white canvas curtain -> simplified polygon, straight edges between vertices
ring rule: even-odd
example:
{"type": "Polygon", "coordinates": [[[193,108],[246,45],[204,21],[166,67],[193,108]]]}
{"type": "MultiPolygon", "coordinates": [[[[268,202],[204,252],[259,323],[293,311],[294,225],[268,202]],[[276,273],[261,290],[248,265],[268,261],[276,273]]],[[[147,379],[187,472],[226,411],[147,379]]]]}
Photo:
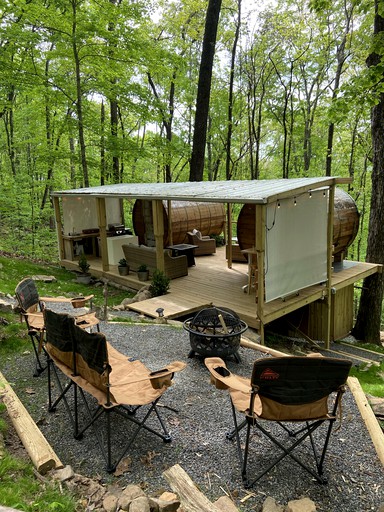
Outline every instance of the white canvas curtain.
{"type": "Polygon", "coordinates": [[[327,277],[327,226],[328,190],[320,190],[309,193],[305,193],[295,198],[285,199],[267,206],[266,241],[265,276],[265,288],[266,302],[289,295],[303,288],[326,281],[327,277]]]}

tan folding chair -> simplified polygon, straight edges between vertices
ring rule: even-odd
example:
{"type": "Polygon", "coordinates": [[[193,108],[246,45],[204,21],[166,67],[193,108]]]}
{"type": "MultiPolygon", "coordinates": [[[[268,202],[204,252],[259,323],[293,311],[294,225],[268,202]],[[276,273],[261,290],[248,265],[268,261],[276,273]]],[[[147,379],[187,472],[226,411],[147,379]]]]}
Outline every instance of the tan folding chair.
{"type": "MultiPolygon", "coordinates": [[[[227,435],[228,439],[236,439],[242,478],[244,486],[248,488],[265,475],[287,456],[307,471],[320,483],[328,483],[322,469],[333,426],[336,420],[349,371],[352,363],[347,360],[322,357],[268,357],[255,361],[251,378],[240,377],[231,373],[221,358],[206,358],[205,363],[211,374],[211,381],[217,388],[229,390],[234,427],[227,435]],[[271,451],[268,456],[269,460],[254,478],[248,478],[248,462],[250,450],[251,432],[256,429],[267,437],[282,452],[278,455],[271,451]],[[315,466],[303,462],[293,451],[309,438],[315,466]],[[246,426],[244,446],[239,433],[246,426]],[[267,426],[268,421],[279,426],[276,430],[267,426]],[[288,424],[301,425],[296,431],[288,424]],[[239,424],[237,415],[243,416],[243,420],[239,424]],[[313,434],[319,429],[316,439],[313,434]],[[320,429],[323,424],[326,428],[320,429]]],[[[255,459],[261,464],[261,456],[255,459]]]]}
{"type": "Polygon", "coordinates": [[[74,437],[79,440],[92,425],[101,452],[107,464],[106,468],[107,472],[113,472],[134,441],[142,428],[159,437],[165,442],[171,442],[171,437],[160,414],[157,403],[171,384],[175,373],[185,368],[185,363],[176,361],[157,371],[152,372],[139,360],[125,356],[112,347],[106,340],[105,335],[99,332],[89,333],[75,325],[74,318],[45,309],[44,313],[46,329],[46,343],[45,348],[49,356],[48,363],[48,378],[49,410],[54,411],[59,403],[63,401],[74,429],[74,437]],[[130,433],[124,446],[116,456],[112,455],[111,413],[117,414],[137,425],[130,433]],[[55,377],[59,392],[53,403],[52,397],[52,371],[55,377]],[[67,400],[67,393],[73,387],[74,397],[73,404],[67,400]],[[157,419],[160,427],[155,430],[152,420],[151,427],[148,423],[149,418],[157,419]],[[67,377],[66,385],[62,385],[58,369],[67,377]],[[143,412],[140,418],[136,414],[139,410],[143,412]],[[85,418],[80,418],[82,410],[85,414],[85,418]],[[99,421],[104,417],[106,422],[99,421]]]}
{"type": "MultiPolygon", "coordinates": [[[[45,329],[43,313],[46,302],[67,303],[71,303],[74,308],[82,307],[86,302],[91,300],[95,296],[78,297],[73,299],[61,297],[40,297],[34,280],[30,278],[26,278],[19,282],[15,290],[15,294],[22,318],[25,320],[34,351],[36,362],[36,366],[34,376],[38,376],[44,371],[46,367],[42,362],[40,357],[43,347],[44,333],[45,329]]],[[[99,321],[96,317],[94,312],[79,315],[75,315],[76,321],[83,329],[95,327],[99,330],[99,321]]]]}

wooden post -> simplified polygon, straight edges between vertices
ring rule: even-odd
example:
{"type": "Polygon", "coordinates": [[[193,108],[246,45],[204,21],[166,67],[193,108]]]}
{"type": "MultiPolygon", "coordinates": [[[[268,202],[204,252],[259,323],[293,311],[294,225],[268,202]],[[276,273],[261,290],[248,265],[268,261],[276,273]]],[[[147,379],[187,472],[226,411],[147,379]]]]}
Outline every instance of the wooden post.
{"type": "Polygon", "coordinates": [[[258,275],[257,298],[257,315],[260,321],[260,335],[261,343],[264,344],[264,305],[265,287],[264,289],[265,282],[264,278],[265,274],[265,237],[266,209],[266,205],[256,205],[255,212],[256,216],[255,223],[256,228],[255,239],[255,247],[257,254],[257,269],[258,275]]]}
{"type": "Polygon", "coordinates": [[[335,184],[329,187],[328,210],[327,240],[327,308],[326,331],[325,348],[329,350],[331,337],[332,319],[332,274],[333,256],[332,252],[333,242],[333,230],[334,210],[335,184]]]}
{"type": "Polygon", "coordinates": [[[228,231],[227,240],[228,263],[228,268],[232,268],[232,213],[231,204],[227,202],[227,233],[228,231]]]}
{"type": "Polygon", "coordinates": [[[61,220],[59,198],[55,196],[53,199],[56,227],[57,235],[58,239],[59,253],[60,260],[63,260],[65,257],[64,245],[63,234],[63,228],[61,220]]]}
{"type": "Polygon", "coordinates": [[[102,267],[103,271],[109,271],[109,261],[107,240],[106,227],[106,207],[105,198],[96,198],[97,204],[97,210],[98,220],[100,235],[100,246],[102,263],[102,267]]]}
{"type": "Polygon", "coordinates": [[[170,200],[167,201],[168,215],[168,245],[173,245],[173,237],[172,218],[172,201],[170,200]]]}
{"type": "MultiPolygon", "coordinates": [[[[163,243],[164,235],[164,224],[163,209],[163,205],[161,200],[154,200],[152,203],[152,208],[153,220],[154,232],[156,247],[156,263],[157,269],[164,272],[165,268],[164,257],[164,241],[163,243]]],[[[169,216],[169,210],[168,213],[169,216]]]]}
{"type": "Polygon", "coordinates": [[[3,401],[7,408],[11,420],[34,465],[39,473],[44,474],[52,469],[56,469],[63,468],[63,465],[31,417],[28,412],[0,371],[0,392],[3,396],[3,401]]]}

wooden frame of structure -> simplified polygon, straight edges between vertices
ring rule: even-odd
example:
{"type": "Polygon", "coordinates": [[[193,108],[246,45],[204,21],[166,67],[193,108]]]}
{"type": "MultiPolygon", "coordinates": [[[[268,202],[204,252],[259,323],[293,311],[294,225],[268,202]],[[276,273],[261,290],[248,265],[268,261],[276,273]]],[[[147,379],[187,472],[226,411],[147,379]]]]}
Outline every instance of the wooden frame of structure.
{"type": "MultiPolygon", "coordinates": [[[[268,180],[203,182],[136,184],[120,184],[54,192],[53,195],[61,264],[70,269],[76,269],[76,263],[65,258],[63,234],[63,215],[60,200],[67,197],[92,197],[96,202],[98,233],[101,255],[101,263],[90,262],[92,273],[138,289],[142,284],[137,284],[133,276],[118,277],[108,261],[106,198],[112,198],[133,200],[140,199],[152,202],[153,227],[156,244],[157,269],[164,270],[163,236],[164,232],[163,201],[167,201],[169,214],[167,230],[170,230],[172,201],[218,202],[229,205],[253,203],[256,207],[256,219],[255,248],[259,275],[264,276],[266,265],[266,225],[267,209],[271,204],[318,190],[327,190],[328,200],[326,246],[326,277],[322,286],[306,286],[299,293],[282,301],[276,300],[266,303],[264,279],[259,279],[256,295],[234,300],[231,290],[225,290],[221,287],[221,297],[230,296],[238,313],[250,326],[258,329],[262,342],[264,338],[264,329],[266,325],[299,309],[320,301],[321,305],[318,309],[314,308],[317,323],[322,324],[315,332],[320,332],[327,346],[339,334],[338,330],[332,333],[332,325],[338,312],[334,302],[335,292],[349,287],[347,306],[344,312],[351,316],[350,292],[354,283],[376,272],[381,272],[381,265],[362,263],[357,263],[355,270],[335,275],[333,271],[332,249],[333,221],[333,207],[336,185],[350,183],[348,178],[328,177],[324,178],[309,178],[268,180]],[[247,303],[247,312],[243,311],[239,303],[247,303]]],[[[212,297],[208,292],[194,303],[185,296],[189,275],[172,281],[169,297],[157,299],[164,303],[171,295],[175,311],[170,308],[169,314],[165,313],[168,318],[181,316],[181,310],[185,314],[216,301],[213,291],[214,284],[212,281],[212,297]],[[178,286],[177,281],[184,280],[182,285],[178,286]],[[176,302],[181,304],[179,309],[175,306],[176,302]]],[[[228,214],[227,233],[228,241],[232,238],[230,213],[228,214]]],[[[233,265],[230,245],[227,268],[231,269],[233,265]]],[[[156,311],[155,300],[152,299],[150,311],[156,311]]],[[[140,311],[148,315],[144,304],[140,304],[140,311]]]]}

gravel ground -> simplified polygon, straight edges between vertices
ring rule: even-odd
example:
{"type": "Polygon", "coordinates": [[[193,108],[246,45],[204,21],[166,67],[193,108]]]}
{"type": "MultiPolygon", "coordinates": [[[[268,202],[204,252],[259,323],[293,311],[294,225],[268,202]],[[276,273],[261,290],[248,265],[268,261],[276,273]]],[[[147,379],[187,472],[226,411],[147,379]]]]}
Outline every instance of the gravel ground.
{"type": "MultiPolygon", "coordinates": [[[[55,413],[47,413],[46,372],[38,378],[32,378],[33,363],[31,353],[27,353],[17,360],[2,362],[2,371],[12,385],[63,463],[71,465],[76,472],[89,477],[99,476],[104,483],[112,481],[121,485],[129,483],[142,484],[149,495],[170,488],[161,472],[175,464],[180,464],[199,487],[212,501],[226,493],[231,494],[242,512],[259,510],[266,497],[271,496],[280,504],[306,496],[314,501],[319,512],[354,512],[377,511],[384,502],[384,472],[351,393],[347,390],[343,402],[343,420],[340,428],[332,436],[325,464],[329,485],[320,485],[293,462],[284,461],[248,491],[242,487],[235,443],[225,439],[225,434],[231,425],[231,412],[227,393],[216,389],[209,383],[209,375],[201,357],[189,358],[189,335],[180,327],[152,324],[135,325],[119,323],[101,322],[101,330],[119,351],[138,358],[151,370],[159,369],[174,360],[187,361],[187,367],[175,376],[174,384],[162,398],[162,413],[172,433],[173,443],[164,443],[158,438],[144,431],[140,433],[129,453],[125,473],[117,477],[106,474],[104,460],[98,451],[92,432],[88,431],[81,441],[74,440],[63,404],[59,405],[55,413]]],[[[267,356],[248,349],[240,348],[241,363],[228,360],[228,368],[241,375],[249,376],[255,358],[267,356]]],[[[262,454],[259,463],[267,459],[272,448],[255,433],[252,444],[262,454]]],[[[124,436],[123,428],[131,429],[131,424],[114,416],[114,432],[120,439],[124,436]]]]}

